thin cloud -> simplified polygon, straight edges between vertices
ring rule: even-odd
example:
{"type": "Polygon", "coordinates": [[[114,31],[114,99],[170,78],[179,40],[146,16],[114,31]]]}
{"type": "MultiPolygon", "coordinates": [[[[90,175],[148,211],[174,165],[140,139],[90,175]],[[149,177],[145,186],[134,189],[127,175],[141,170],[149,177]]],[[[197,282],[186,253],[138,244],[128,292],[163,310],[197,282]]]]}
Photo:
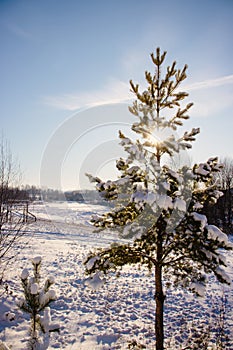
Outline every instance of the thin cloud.
{"type": "Polygon", "coordinates": [[[7,23],[5,20],[4,24],[7,29],[11,32],[15,34],[17,36],[21,38],[27,39],[32,37],[31,33],[28,32],[18,25],[14,23],[10,22],[7,21],[7,23]]]}
{"type": "Polygon", "coordinates": [[[65,110],[73,111],[86,106],[95,106],[105,104],[116,103],[123,102],[128,100],[132,97],[129,91],[129,84],[121,81],[114,81],[107,85],[102,90],[98,90],[87,92],[78,93],[70,94],[66,94],[59,96],[53,96],[45,97],[44,100],[45,103],[54,107],[65,110]]]}
{"type": "Polygon", "coordinates": [[[184,86],[184,90],[191,92],[191,97],[194,105],[191,111],[191,116],[203,117],[207,117],[218,114],[221,115],[223,109],[231,107],[233,102],[232,99],[232,94],[229,88],[230,85],[233,84],[233,75],[229,75],[223,76],[215,79],[210,79],[194,83],[184,86]],[[228,88],[226,87],[228,84],[228,88]],[[218,102],[221,101],[221,103],[218,102]]]}
{"type": "Polygon", "coordinates": [[[190,91],[193,90],[199,90],[209,88],[217,87],[222,86],[233,83],[233,75],[227,75],[229,76],[225,76],[214,79],[211,79],[199,82],[194,83],[186,86],[184,86],[184,88],[190,91]]]}

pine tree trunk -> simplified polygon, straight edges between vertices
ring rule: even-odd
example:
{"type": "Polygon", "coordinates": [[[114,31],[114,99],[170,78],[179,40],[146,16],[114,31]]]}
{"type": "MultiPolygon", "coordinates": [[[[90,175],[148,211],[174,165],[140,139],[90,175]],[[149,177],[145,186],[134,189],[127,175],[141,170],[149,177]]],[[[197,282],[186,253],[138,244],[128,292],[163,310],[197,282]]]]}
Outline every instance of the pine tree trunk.
{"type": "Polygon", "coordinates": [[[156,305],[155,320],[155,326],[156,346],[156,350],[164,350],[164,327],[163,320],[164,304],[165,296],[163,292],[162,275],[162,265],[161,265],[163,254],[163,232],[166,224],[161,215],[157,222],[157,257],[155,267],[155,301],[156,305]]]}
{"type": "Polygon", "coordinates": [[[164,328],[163,321],[164,303],[165,297],[163,293],[162,278],[162,268],[158,265],[156,265],[155,270],[155,291],[156,289],[155,296],[156,307],[155,322],[155,326],[156,346],[156,350],[164,350],[164,328]]]}
{"type": "Polygon", "coordinates": [[[32,329],[33,333],[33,338],[35,336],[36,330],[36,313],[37,312],[33,311],[32,321],[33,325],[32,329]]]}
{"type": "Polygon", "coordinates": [[[32,326],[32,337],[33,339],[36,335],[36,322],[37,314],[37,310],[35,306],[35,301],[34,294],[32,297],[33,301],[32,312],[31,316],[32,326]]]}

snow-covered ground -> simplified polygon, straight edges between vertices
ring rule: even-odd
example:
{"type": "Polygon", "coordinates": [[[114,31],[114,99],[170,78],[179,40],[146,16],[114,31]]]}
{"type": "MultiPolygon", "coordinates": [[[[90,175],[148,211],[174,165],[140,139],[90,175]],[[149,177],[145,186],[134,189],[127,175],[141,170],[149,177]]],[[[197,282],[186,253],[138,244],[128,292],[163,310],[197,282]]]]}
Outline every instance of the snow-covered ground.
{"type": "MultiPolygon", "coordinates": [[[[31,268],[31,259],[39,254],[42,258],[42,276],[54,275],[55,279],[55,287],[59,298],[52,305],[51,309],[52,321],[60,324],[60,333],[51,333],[49,349],[77,350],[82,349],[92,350],[97,349],[128,349],[128,344],[134,340],[145,345],[147,349],[154,349],[154,299],[153,276],[143,269],[137,270],[133,267],[124,268],[119,278],[112,276],[99,290],[91,290],[85,283],[83,261],[90,250],[96,247],[102,247],[119,239],[113,233],[94,233],[89,221],[92,213],[100,213],[106,210],[103,206],[80,203],[56,203],[34,204],[29,210],[37,216],[37,221],[27,226],[28,241],[24,249],[19,252],[17,264],[10,265],[8,271],[9,293],[0,298],[0,340],[4,341],[12,349],[16,350],[27,349],[29,323],[28,316],[21,312],[16,305],[16,298],[20,296],[22,290],[20,280],[21,271],[25,268],[31,268]]],[[[180,343],[187,345],[188,336],[192,339],[189,344],[194,342],[195,332],[202,335],[210,329],[211,333],[209,342],[213,344],[221,337],[219,329],[223,328],[229,340],[224,349],[233,349],[233,292],[231,287],[221,286],[211,276],[205,298],[198,298],[187,292],[175,289],[167,291],[167,295],[165,307],[165,318],[167,349],[184,349],[180,343]]],[[[228,252],[227,257],[229,265],[227,270],[233,281],[233,254],[228,252]]],[[[215,349],[214,345],[208,349],[215,349]]]]}

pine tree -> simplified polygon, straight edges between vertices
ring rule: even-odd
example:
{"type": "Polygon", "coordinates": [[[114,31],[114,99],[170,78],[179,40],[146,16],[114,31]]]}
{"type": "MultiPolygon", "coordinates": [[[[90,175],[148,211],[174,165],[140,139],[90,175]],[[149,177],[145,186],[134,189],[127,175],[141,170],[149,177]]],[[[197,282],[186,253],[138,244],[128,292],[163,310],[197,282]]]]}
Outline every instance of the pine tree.
{"type": "Polygon", "coordinates": [[[225,261],[222,251],[232,249],[226,235],[215,226],[208,224],[206,217],[202,212],[203,206],[205,202],[215,203],[221,193],[212,180],[215,173],[219,171],[221,167],[217,158],[211,158],[206,163],[196,164],[192,167],[188,166],[183,166],[176,171],[169,166],[171,159],[192,147],[191,143],[195,141],[196,135],[200,132],[199,128],[195,128],[178,136],[176,130],[189,118],[188,113],[193,103],[184,104],[183,100],[189,95],[185,92],[177,90],[186,77],[187,65],[182,69],[176,69],[176,61],[164,71],[162,69],[166,53],[161,54],[158,47],[155,54],[151,54],[152,63],[155,69],[154,74],[146,71],[145,78],[147,85],[147,89],[141,93],[138,85],[130,81],[131,89],[137,98],[129,110],[138,120],[131,126],[136,135],[135,140],[126,137],[123,133],[119,132],[120,143],[124,148],[128,157],[119,159],[116,165],[121,174],[117,180],[104,182],[99,178],[88,175],[90,180],[96,183],[96,188],[105,199],[115,203],[114,209],[101,216],[93,217],[92,224],[100,230],[108,228],[119,230],[121,237],[128,238],[125,244],[120,243],[90,253],[85,261],[86,271],[89,275],[94,275],[100,271],[105,274],[121,269],[125,265],[143,265],[154,272],[155,296],[155,324],[156,350],[164,350],[164,324],[163,319],[165,295],[164,290],[164,285],[180,285],[188,288],[198,294],[202,294],[208,274],[213,273],[220,282],[229,284],[230,280],[224,271],[225,261]]]}
{"type": "MultiPolygon", "coordinates": [[[[40,349],[40,333],[44,334],[48,334],[51,332],[59,331],[59,326],[56,324],[51,324],[50,309],[50,304],[57,299],[55,290],[49,288],[54,284],[54,279],[51,275],[46,279],[43,285],[41,287],[41,277],[40,273],[42,258],[39,256],[32,258],[33,272],[33,277],[30,277],[28,269],[24,269],[21,274],[21,279],[23,290],[24,296],[18,301],[18,305],[22,311],[26,312],[30,315],[31,323],[30,339],[29,343],[30,349],[35,350],[40,349]]],[[[43,349],[48,348],[43,345],[43,349]]]]}

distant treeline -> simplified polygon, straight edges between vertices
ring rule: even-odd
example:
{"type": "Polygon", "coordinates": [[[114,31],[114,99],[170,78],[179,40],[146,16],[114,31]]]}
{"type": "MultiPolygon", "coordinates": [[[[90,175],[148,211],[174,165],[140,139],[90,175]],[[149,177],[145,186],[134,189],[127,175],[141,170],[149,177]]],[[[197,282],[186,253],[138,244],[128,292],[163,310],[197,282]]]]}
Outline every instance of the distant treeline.
{"type": "Polygon", "coordinates": [[[233,188],[228,189],[222,190],[223,196],[222,196],[218,199],[217,203],[213,205],[209,204],[206,204],[203,209],[203,213],[207,216],[208,222],[210,224],[216,225],[217,226],[223,229],[224,232],[228,234],[233,234],[233,188]]]}
{"type": "Polygon", "coordinates": [[[64,191],[53,189],[48,188],[42,189],[35,186],[26,185],[19,188],[9,188],[8,191],[9,193],[8,198],[11,198],[19,200],[38,201],[45,201],[49,202],[54,201],[69,201],[82,202],[86,201],[91,202],[97,202],[102,201],[99,194],[94,190],[82,190],[78,191],[76,190],[68,191],[64,191]]]}
{"type": "MultiPolygon", "coordinates": [[[[41,189],[35,186],[26,185],[20,188],[8,188],[8,193],[7,198],[17,200],[40,201],[73,201],[83,203],[81,202],[98,203],[102,204],[105,202],[101,198],[97,191],[94,190],[66,191],[65,192],[57,190],[51,189],[41,189]]],[[[209,224],[213,224],[218,226],[222,228],[226,233],[233,233],[233,188],[227,188],[229,189],[222,190],[223,194],[214,205],[210,204],[206,204],[203,209],[203,213],[207,216],[209,224]]]]}

